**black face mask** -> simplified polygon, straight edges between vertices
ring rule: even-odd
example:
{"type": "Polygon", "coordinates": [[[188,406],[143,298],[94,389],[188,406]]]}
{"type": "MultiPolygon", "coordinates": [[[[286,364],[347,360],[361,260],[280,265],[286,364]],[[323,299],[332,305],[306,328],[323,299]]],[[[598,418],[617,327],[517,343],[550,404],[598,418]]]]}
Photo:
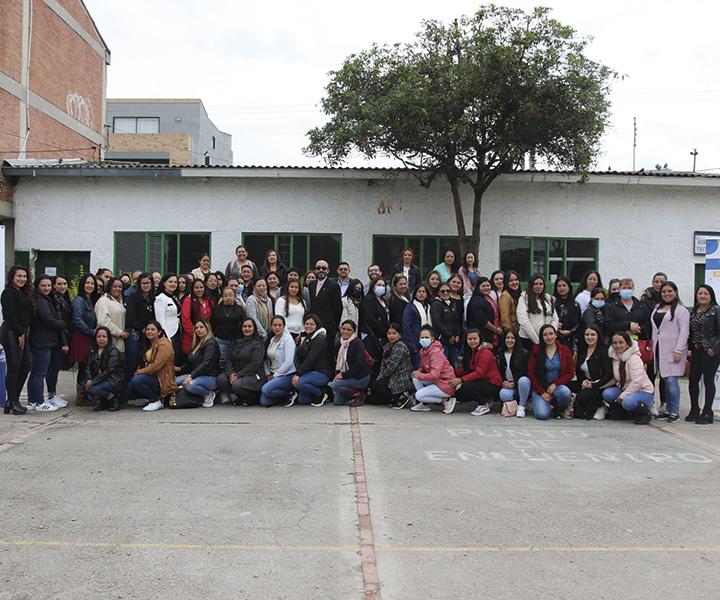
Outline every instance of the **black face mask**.
{"type": "Polygon", "coordinates": [[[361,299],[362,297],[362,291],[358,289],[354,289],[351,293],[351,297],[355,299],[361,299]]]}

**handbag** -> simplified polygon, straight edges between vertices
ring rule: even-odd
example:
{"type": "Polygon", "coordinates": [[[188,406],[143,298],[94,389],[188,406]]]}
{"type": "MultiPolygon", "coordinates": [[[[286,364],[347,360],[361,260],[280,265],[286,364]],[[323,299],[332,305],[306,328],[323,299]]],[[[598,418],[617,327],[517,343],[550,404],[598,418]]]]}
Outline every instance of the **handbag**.
{"type": "Polygon", "coordinates": [[[204,398],[201,396],[188,392],[186,388],[181,388],[169,397],[167,404],[169,408],[175,409],[188,408],[196,408],[202,405],[204,398]]]}
{"type": "Polygon", "coordinates": [[[638,339],[637,342],[642,360],[644,364],[648,365],[654,363],[653,345],[652,340],[642,340],[638,339]]]}
{"type": "Polygon", "coordinates": [[[501,413],[496,417],[500,418],[511,417],[516,416],[518,408],[518,402],[514,400],[507,402],[503,402],[502,407],[501,413]]]}

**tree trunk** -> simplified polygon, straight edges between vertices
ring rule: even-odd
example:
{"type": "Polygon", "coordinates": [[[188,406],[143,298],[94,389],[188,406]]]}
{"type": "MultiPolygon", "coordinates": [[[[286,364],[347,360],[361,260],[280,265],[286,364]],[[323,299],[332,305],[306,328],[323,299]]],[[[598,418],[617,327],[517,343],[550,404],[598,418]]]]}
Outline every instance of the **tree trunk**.
{"type": "Polygon", "coordinates": [[[479,247],[482,218],[481,216],[483,195],[486,187],[480,186],[475,186],[474,191],[473,216],[471,249],[479,258],[479,247]]]}
{"type": "Polygon", "coordinates": [[[458,179],[453,176],[448,176],[453,196],[453,201],[460,247],[460,263],[468,250],[468,243],[464,220],[460,190],[458,179]]]}

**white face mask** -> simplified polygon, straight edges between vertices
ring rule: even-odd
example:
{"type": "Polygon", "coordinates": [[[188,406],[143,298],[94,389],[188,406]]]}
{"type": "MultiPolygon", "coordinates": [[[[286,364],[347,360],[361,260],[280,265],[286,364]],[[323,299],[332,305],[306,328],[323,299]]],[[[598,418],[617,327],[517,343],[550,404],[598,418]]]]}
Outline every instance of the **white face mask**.
{"type": "Polygon", "coordinates": [[[431,345],[432,341],[430,338],[420,338],[419,341],[420,345],[424,348],[428,348],[431,345]]]}
{"type": "Polygon", "coordinates": [[[374,289],[375,294],[380,297],[384,295],[386,291],[386,287],[378,285],[374,289]]]}

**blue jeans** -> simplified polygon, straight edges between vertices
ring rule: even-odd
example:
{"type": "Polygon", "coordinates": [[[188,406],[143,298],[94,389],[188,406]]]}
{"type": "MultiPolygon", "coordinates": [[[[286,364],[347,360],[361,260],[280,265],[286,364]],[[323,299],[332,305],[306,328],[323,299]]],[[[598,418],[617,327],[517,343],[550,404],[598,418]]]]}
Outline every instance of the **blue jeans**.
{"type": "Polygon", "coordinates": [[[60,346],[56,346],[52,348],[50,361],[45,379],[49,397],[56,393],[57,387],[58,375],[62,367],[65,355],[60,346]]]}
{"type": "MultiPolygon", "coordinates": [[[[188,392],[200,396],[206,396],[213,390],[217,389],[217,381],[216,377],[206,376],[199,376],[192,380],[192,384],[186,388],[188,392]]],[[[175,381],[178,386],[182,386],[184,380],[189,374],[185,374],[180,376],[176,377],[175,381]]]]}
{"type": "Polygon", "coordinates": [[[175,366],[182,366],[182,353],[181,349],[182,341],[182,330],[183,329],[179,328],[175,335],[170,339],[175,355],[175,366]]]}
{"type": "Polygon", "coordinates": [[[460,344],[458,343],[452,345],[442,345],[443,352],[446,357],[454,369],[457,367],[457,362],[459,351],[460,344]]]}
{"type": "MultiPolygon", "coordinates": [[[[649,408],[654,404],[654,394],[646,392],[636,392],[628,395],[622,400],[622,406],[624,410],[631,412],[635,410],[639,404],[642,404],[649,408]]],[[[617,401],[617,400],[622,393],[621,389],[617,387],[610,387],[603,390],[602,395],[603,400],[610,404],[617,401]]]]}
{"type": "Polygon", "coordinates": [[[330,379],[327,375],[319,372],[311,371],[299,377],[297,388],[298,390],[298,404],[305,405],[311,404],[313,400],[317,400],[323,393],[321,388],[327,385],[330,379]]]}
{"type": "Polygon", "coordinates": [[[418,403],[442,403],[442,400],[449,397],[449,395],[441,390],[431,381],[420,380],[412,377],[413,384],[416,390],[415,397],[418,403]]]}
{"type": "Polygon", "coordinates": [[[129,335],[125,342],[126,365],[127,381],[131,380],[135,371],[138,367],[138,360],[140,352],[141,343],[144,334],[140,331],[133,334],[131,328],[126,328],[125,331],[129,333],[129,335]]]}
{"type": "Polygon", "coordinates": [[[218,344],[220,353],[219,360],[219,365],[221,370],[224,371],[226,357],[227,351],[232,340],[227,340],[216,337],[215,339],[218,344]]]}
{"type": "Polygon", "coordinates": [[[328,384],[334,393],[334,404],[339,405],[345,405],[351,400],[346,394],[347,389],[366,391],[369,384],[371,375],[369,374],[364,377],[359,379],[349,378],[336,381],[332,381],[328,384]]]}
{"type": "Polygon", "coordinates": [[[31,367],[27,384],[28,394],[28,404],[42,404],[44,401],[44,389],[45,379],[50,362],[52,352],[52,348],[38,348],[30,346],[31,358],[31,367]]]}
{"type": "Polygon", "coordinates": [[[661,379],[665,382],[666,398],[666,411],[672,414],[679,414],[680,390],[679,381],[677,376],[668,376],[661,379]]]}
{"type": "Polygon", "coordinates": [[[128,383],[123,394],[123,399],[127,400],[139,398],[143,398],[148,399],[151,403],[161,399],[161,394],[159,382],[155,375],[144,374],[140,374],[132,377],[128,383]]]}
{"type": "Polygon", "coordinates": [[[532,390],[532,385],[530,379],[526,376],[522,376],[516,383],[515,388],[502,388],[499,394],[499,397],[502,402],[508,402],[513,400],[517,400],[520,406],[526,406],[529,397],[532,390]]]}
{"type": "Polygon", "coordinates": [[[269,407],[275,404],[277,398],[284,397],[288,397],[293,388],[292,385],[293,374],[283,376],[276,377],[264,384],[261,389],[260,404],[265,407],[269,407]]]}
{"type": "Polygon", "coordinates": [[[87,394],[89,398],[96,399],[108,399],[111,394],[122,395],[126,385],[124,384],[117,388],[113,388],[109,381],[104,381],[91,387],[87,394]]]}
{"type": "Polygon", "coordinates": [[[553,405],[559,408],[566,406],[570,402],[572,394],[570,389],[564,385],[558,385],[553,393],[550,403],[546,402],[541,395],[537,394],[533,389],[532,396],[532,401],[533,411],[536,419],[541,420],[546,420],[550,418],[553,405]]]}

